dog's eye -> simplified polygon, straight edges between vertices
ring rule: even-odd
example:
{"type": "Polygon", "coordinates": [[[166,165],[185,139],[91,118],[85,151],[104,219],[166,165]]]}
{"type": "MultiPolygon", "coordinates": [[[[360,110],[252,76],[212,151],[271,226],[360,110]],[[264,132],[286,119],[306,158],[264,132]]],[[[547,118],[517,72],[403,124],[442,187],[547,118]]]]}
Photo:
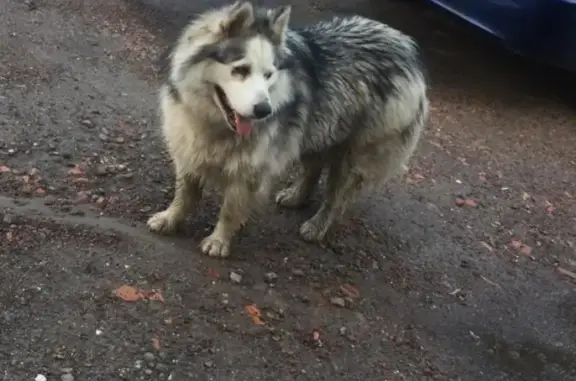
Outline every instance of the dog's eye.
{"type": "Polygon", "coordinates": [[[267,72],[265,72],[264,75],[265,79],[269,79],[273,74],[273,72],[269,71],[267,72]]]}
{"type": "Polygon", "coordinates": [[[241,65],[243,66],[238,66],[233,68],[232,70],[232,74],[238,76],[242,77],[246,77],[250,75],[251,70],[250,66],[246,65],[241,65]]]}

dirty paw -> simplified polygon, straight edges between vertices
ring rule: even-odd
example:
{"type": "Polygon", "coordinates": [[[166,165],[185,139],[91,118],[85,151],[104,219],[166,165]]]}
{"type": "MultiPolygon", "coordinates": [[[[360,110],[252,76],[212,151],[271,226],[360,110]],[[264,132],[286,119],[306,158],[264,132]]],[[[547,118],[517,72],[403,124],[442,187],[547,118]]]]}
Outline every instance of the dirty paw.
{"type": "Polygon", "coordinates": [[[230,243],[229,240],[226,240],[213,234],[204,239],[201,244],[201,249],[203,253],[208,255],[212,257],[227,257],[229,254],[230,243]]]}
{"type": "Polygon", "coordinates": [[[327,230],[322,226],[316,223],[313,218],[301,224],[300,230],[300,234],[302,238],[306,241],[313,242],[317,242],[321,241],[325,238],[327,230]]]}
{"type": "Polygon", "coordinates": [[[276,203],[284,207],[290,208],[294,208],[301,207],[305,201],[305,197],[301,194],[301,190],[296,187],[292,186],[279,191],[276,195],[275,199],[276,203]]]}
{"type": "Polygon", "coordinates": [[[155,214],[147,220],[147,224],[150,230],[157,233],[166,234],[174,232],[178,227],[181,221],[181,220],[175,217],[173,213],[169,210],[166,210],[155,214]]]}

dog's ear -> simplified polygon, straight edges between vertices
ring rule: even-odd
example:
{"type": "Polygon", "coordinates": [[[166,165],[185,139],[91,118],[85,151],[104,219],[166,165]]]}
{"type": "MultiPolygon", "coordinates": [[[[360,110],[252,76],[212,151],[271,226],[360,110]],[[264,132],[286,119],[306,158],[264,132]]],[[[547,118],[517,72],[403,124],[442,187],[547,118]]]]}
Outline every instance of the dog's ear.
{"type": "Polygon", "coordinates": [[[242,32],[242,30],[250,26],[254,21],[254,9],[252,4],[248,1],[237,1],[230,9],[228,16],[225,21],[221,24],[222,32],[229,37],[236,36],[242,32]]]}
{"type": "Polygon", "coordinates": [[[284,42],[285,38],[286,31],[288,27],[291,11],[291,6],[281,6],[271,11],[270,16],[270,23],[272,31],[277,43],[281,44],[284,42]]]}

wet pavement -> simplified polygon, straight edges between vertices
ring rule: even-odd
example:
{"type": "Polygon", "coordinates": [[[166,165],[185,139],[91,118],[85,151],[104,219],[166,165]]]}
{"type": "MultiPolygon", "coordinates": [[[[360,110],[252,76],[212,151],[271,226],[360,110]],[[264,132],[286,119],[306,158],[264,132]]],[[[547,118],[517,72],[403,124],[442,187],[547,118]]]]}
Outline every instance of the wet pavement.
{"type": "Polygon", "coordinates": [[[377,193],[361,198],[324,248],[304,243],[297,236],[298,225],[314,210],[284,211],[272,206],[242,234],[229,261],[203,257],[196,246],[216,221],[218,195],[210,196],[179,237],[158,237],[145,230],[146,217],[165,206],[171,198],[171,169],[157,130],[156,93],[161,76],[157,60],[192,13],[226,2],[195,2],[178,0],[26,1],[6,0],[0,4],[0,329],[0,380],[32,380],[41,373],[49,380],[269,380],[483,380],[505,381],[575,380],[576,345],[576,107],[573,77],[513,56],[444,13],[415,2],[363,1],[348,5],[319,1],[292,1],[295,25],[334,14],[355,12],[382,20],[415,36],[423,46],[431,73],[432,122],[408,173],[377,193]],[[146,290],[127,302],[112,292],[124,284],[146,290]],[[254,324],[248,312],[259,308],[264,325],[254,324]]]}

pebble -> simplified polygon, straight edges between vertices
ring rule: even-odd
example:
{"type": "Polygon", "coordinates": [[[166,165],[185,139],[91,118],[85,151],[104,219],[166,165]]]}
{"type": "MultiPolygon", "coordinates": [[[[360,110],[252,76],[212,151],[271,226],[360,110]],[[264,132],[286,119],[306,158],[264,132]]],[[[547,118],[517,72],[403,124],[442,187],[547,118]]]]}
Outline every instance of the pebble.
{"type": "Polygon", "coordinates": [[[80,123],[85,126],[89,128],[93,128],[94,127],[94,123],[90,120],[89,119],[85,119],[80,122],[80,123]]]}
{"type": "Polygon", "coordinates": [[[95,175],[98,176],[104,176],[108,174],[108,169],[106,165],[98,165],[95,169],[95,175]]]}
{"type": "Polygon", "coordinates": [[[242,276],[239,274],[235,272],[231,272],[230,275],[230,279],[232,282],[233,283],[237,284],[241,283],[242,279],[242,276]]]}
{"type": "Polygon", "coordinates": [[[154,354],[150,352],[146,352],[143,357],[144,357],[144,360],[148,362],[151,362],[155,360],[155,356],[154,354]]]}
{"type": "Polygon", "coordinates": [[[5,214],[3,218],[3,223],[10,225],[19,223],[17,216],[11,215],[9,214],[5,214]]]}
{"type": "Polygon", "coordinates": [[[44,205],[48,205],[47,206],[55,204],[56,200],[56,197],[52,196],[46,196],[44,199],[44,205]]]}
{"type": "Polygon", "coordinates": [[[343,298],[339,297],[332,297],[330,301],[332,305],[339,306],[337,307],[342,307],[342,308],[346,306],[346,302],[343,298]]]}
{"type": "Polygon", "coordinates": [[[304,276],[305,274],[303,270],[299,269],[298,270],[297,268],[292,270],[292,274],[295,276],[304,276]]]}
{"type": "Polygon", "coordinates": [[[204,361],[204,366],[207,368],[212,368],[214,364],[213,361],[206,361],[205,363],[204,361]]]}
{"type": "Polygon", "coordinates": [[[63,374],[61,377],[61,381],[74,381],[74,377],[71,374],[67,373],[68,374],[63,374]]]}
{"type": "Polygon", "coordinates": [[[267,282],[273,282],[278,279],[278,275],[276,273],[272,272],[269,272],[265,274],[264,277],[267,282]]]}

